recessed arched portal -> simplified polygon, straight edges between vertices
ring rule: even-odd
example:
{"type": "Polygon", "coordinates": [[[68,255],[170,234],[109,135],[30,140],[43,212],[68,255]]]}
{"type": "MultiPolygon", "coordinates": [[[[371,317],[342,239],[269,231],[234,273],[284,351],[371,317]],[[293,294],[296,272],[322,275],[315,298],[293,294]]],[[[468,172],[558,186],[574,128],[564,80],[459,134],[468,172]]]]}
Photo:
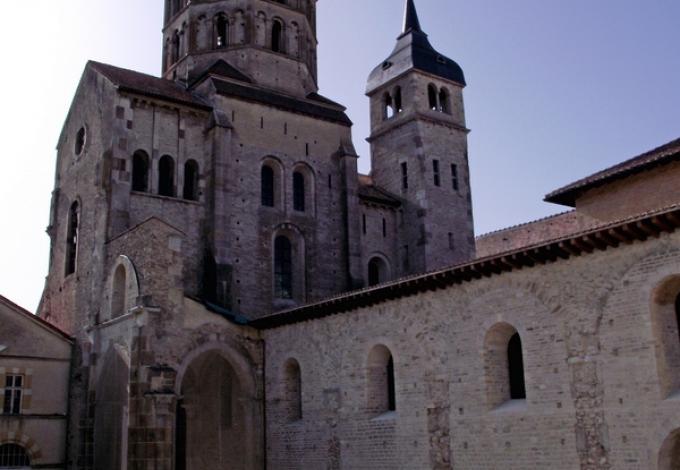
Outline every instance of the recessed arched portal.
{"type": "Polygon", "coordinates": [[[247,391],[248,385],[221,351],[211,350],[201,354],[191,361],[182,377],[180,398],[177,405],[175,445],[176,470],[201,470],[209,468],[227,468],[235,470],[244,470],[253,468],[253,437],[252,430],[255,402],[247,391]]]}

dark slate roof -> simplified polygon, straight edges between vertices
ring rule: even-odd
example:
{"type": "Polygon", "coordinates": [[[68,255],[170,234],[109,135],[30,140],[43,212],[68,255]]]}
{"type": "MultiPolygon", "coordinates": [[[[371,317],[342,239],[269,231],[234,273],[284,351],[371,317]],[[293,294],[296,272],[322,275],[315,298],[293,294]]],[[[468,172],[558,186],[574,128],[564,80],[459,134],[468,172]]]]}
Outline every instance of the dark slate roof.
{"type": "Polygon", "coordinates": [[[368,78],[367,93],[369,94],[383,84],[411,70],[419,70],[457,83],[465,87],[466,83],[463,71],[455,61],[437,52],[430,43],[427,35],[421,29],[413,0],[407,0],[404,28],[391,55],[380,65],[373,70],[368,78]]]}
{"type": "Polygon", "coordinates": [[[351,126],[352,122],[344,112],[346,108],[338,105],[325,104],[331,101],[327,99],[322,105],[320,100],[310,101],[305,100],[263,89],[217,79],[213,77],[213,84],[218,94],[234,97],[275,107],[285,110],[351,126]]]}
{"type": "Polygon", "coordinates": [[[578,197],[586,191],[654,168],[661,165],[680,160],[680,139],[676,139],[660,147],[582,179],[550,193],[545,197],[545,201],[574,207],[578,197]]]}
{"type": "Polygon", "coordinates": [[[97,62],[90,61],[87,66],[100,73],[108,79],[120,90],[139,94],[154,98],[208,110],[213,108],[197,96],[186,90],[186,88],[178,84],[173,81],[97,62]]]}
{"type": "Polygon", "coordinates": [[[215,62],[206,69],[197,72],[194,79],[189,79],[190,83],[194,84],[203,78],[210,75],[215,75],[248,83],[252,83],[253,80],[235,67],[221,59],[215,62]]]}
{"type": "Polygon", "coordinates": [[[359,183],[358,194],[360,199],[366,202],[390,207],[391,208],[396,208],[401,206],[402,204],[401,200],[396,196],[385,190],[375,185],[371,177],[367,175],[359,175],[359,183]]]}

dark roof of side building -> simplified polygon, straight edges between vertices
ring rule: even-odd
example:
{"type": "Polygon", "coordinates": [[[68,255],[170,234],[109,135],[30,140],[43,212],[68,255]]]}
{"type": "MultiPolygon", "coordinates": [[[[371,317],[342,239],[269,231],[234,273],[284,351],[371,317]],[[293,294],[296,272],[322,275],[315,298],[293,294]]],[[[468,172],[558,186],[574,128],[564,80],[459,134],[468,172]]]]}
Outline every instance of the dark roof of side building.
{"type": "Polygon", "coordinates": [[[584,178],[552,192],[545,197],[544,201],[574,207],[576,203],[576,199],[586,191],[623,178],[655,168],[655,167],[680,160],[680,139],[676,139],[662,146],[584,178]]]}
{"type": "Polygon", "coordinates": [[[111,81],[119,90],[131,92],[154,98],[161,99],[188,106],[201,108],[205,110],[212,110],[211,106],[199,97],[173,81],[110,65],[92,61],[89,61],[88,66],[100,73],[111,81]]]}
{"type": "Polygon", "coordinates": [[[28,318],[54,334],[69,342],[73,342],[73,337],[72,337],[57,327],[25,309],[2,295],[0,295],[0,304],[3,304],[19,314],[28,318]]]}
{"type": "Polygon", "coordinates": [[[371,72],[368,80],[367,93],[371,93],[377,88],[411,70],[419,70],[441,78],[455,82],[462,86],[467,85],[462,68],[453,60],[437,52],[429,42],[427,34],[422,31],[413,0],[407,0],[406,10],[402,34],[398,37],[396,46],[390,56],[371,72]]]}
{"type": "Polygon", "coordinates": [[[360,199],[365,202],[394,208],[400,207],[402,204],[401,200],[396,196],[389,192],[375,185],[371,176],[359,174],[358,183],[359,181],[358,194],[360,199]]]}

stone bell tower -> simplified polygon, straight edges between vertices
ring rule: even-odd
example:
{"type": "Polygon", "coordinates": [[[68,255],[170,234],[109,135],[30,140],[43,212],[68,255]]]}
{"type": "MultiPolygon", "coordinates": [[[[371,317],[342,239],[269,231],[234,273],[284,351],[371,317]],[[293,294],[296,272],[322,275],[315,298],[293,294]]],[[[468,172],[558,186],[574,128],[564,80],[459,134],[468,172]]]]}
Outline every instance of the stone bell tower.
{"type": "Polygon", "coordinates": [[[463,100],[463,89],[466,84],[463,72],[457,63],[436,51],[421,28],[413,0],[407,0],[403,30],[391,55],[372,71],[368,80],[367,93],[370,99],[372,175],[376,184],[406,200],[400,232],[400,258],[405,272],[415,273],[429,271],[445,266],[466,261],[474,256],[473,220],[469,179],[466,127],[463,100]]]}
{"type": "Polygon", "coordinates": [[[163,77],[190,83],[195,77],[218,60],[222,59],[247,75],[257,84],[298,96],[304,96],[318,90],[317,79],[316,0],[211,0],[165,0],[165,16],[163,32],[163,77]]]}

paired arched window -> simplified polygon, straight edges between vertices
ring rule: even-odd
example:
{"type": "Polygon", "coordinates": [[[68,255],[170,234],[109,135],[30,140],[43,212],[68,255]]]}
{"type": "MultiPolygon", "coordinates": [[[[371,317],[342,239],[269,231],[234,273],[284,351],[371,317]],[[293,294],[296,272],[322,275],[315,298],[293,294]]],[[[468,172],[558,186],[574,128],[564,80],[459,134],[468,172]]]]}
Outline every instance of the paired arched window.
{"type": "Polygon", "coordinates": [[[76,269],[78,246],[80,208],[78,202],[74,201],[69,208],[66,246],[65,273],[67,276],[74,273],[76,269]]]}
{"type": "Polygon", "coordinates": [[[389,119],[402,112],[403,111],[402,102],[402,94],[401,87],[397,86],[392,92],[386,92],[383,97],[383,119],[389,119]]]}
{"type": "Polygon", "coordinates": [[[127,279],[125,267],[122,264],[116,267],[113,278],[111,297],[111,318],[116,318],[125,314],[127,309],[126,307],[127,287],[127,279]]]}
{"type": "Polygon", "coordinates": [[[174,185],[175,165],[173,158],[168,155],[164,155],[159,161],[158,188],[158,192],[160,196],[174,197],[175,195],[174,185]]]}
{"type": "Polygon", "coordinates": [[[301,372],[299,364],[295,359],[290,359],[285,363],[284,374],[284,401],[286,408],[287,421],[292,422],[300,420],[303,416],[302,409],[302,389],[301,372]]]}
{"type": "Polygon", "coordinates": [[[145,192],[148,192],[149,170],[149,158],[146,152],[140,150],[133,153],[132,170],[132,191],[145,192]]]}
{"type": "Polygon", "coordinates": [[[0,446],[0,468],[4,469],[7,468],[30,468],[30,459],[24,447],[16,444],[4,444],[0,446]]]}
{"type": "Polygon", "coordinates": [[[369,412],[380,414],[396,410],[396,389],[394,363],[393,357],[389,349],[381,344],[373,348],[369,354],[367,372],[367,394],[369,412]]]}
{"type": "Polygon", "coordinates": [[[275,207],[275,177],[273,168],[265,164],[261,169],[261,204],[266,207],[275,207]]]}
{"type": "Polygon", "coordinates": [[[306,198],[306,186],[305,177],[303,173],[299,171],[295,171],[293,174],[293,201],[294,211],[305,212],[306,206],[305,202],[306,198]]]}
{"type": "Polygon", "coordinates": [[[281,299],[293,299],[293,280],[292,245],[289,239],[284,235],[276,237],[274,245],[274,293],[276,298],[281,299]]]}
{"type": "Polygon", "coordinates": [[[511,400],[522,400],[526,399],[525,373],[522,342],[519,334],[515,328],[506,323],[500,323],[492,327],[487,333],[485,340],[485,350],[484,354],[487,388],[487,396],[491,409],[511,400]]]}
{"type": "Polygon", "coordinates": [[[271,50],[275,52],[284,52],[284,29],[282,21],[278,19],[274,19],[272,23],[271,36],[271,50]]]}
{"type": "Polygon", "coordinates": [[[220,12],[214,19],[215,36],[214,45],[215,48],[223,48],[227,47],[228,43],[229,23],[228,19],[226,15],[220,12]]]}
{"type": "Polygon", "coordinates": [[[184,182],[183,197],[187,200],[196,201],[200,198],[198,192],[199,186],[199,168],[198,163],[194,160],[189,160],[185,163],[184,172],[184,182]]]}
{"type": "Polygon", "coordinates": [[[451,114],[451,110],[450,95],[449,91],[443,87],[438,90],[434,84],[428,84],[428,105],[430,110],[435,111],[441,112],[447,114],[451,114]]]}

